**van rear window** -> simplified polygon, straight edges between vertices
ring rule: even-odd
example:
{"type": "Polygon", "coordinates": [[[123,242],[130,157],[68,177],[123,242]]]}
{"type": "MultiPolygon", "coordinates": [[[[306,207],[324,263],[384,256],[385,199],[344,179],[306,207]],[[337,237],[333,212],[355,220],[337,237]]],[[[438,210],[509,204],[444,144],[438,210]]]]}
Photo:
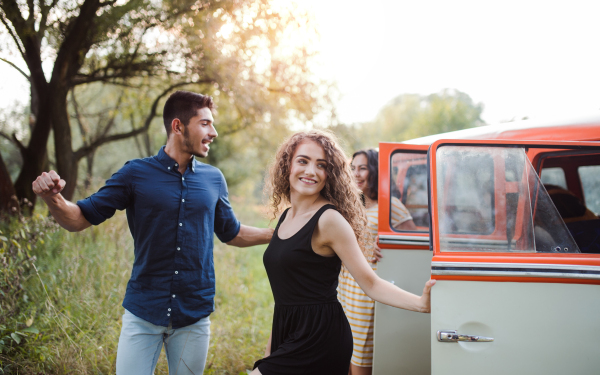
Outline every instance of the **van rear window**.
{"type": "Polygon", "coordinates": [[[414,152],[400,151],[392,154],[391,165],[391,190],[390,211],[392,214],[390,218],[390,225],[395,231],[406,232],[425,232],[429,230],[429,216],[428,201],[427,178],[427,156],[426,152],[414,152]],[[400,216],[401,211],[408,211],[412,220],[407,221],[399,220],[395,220],[395,216],[400,216]]]}
{"type": "Polygon", "coordinates": [[[585,204],[589,210],[593,211],[596,215],[600,215],[600,166],[580,166],[578,170],[584,194],[585,204]]]}
{"type": "Polygon", "coordinates": [[[541,172],[541,180],[544,185],[553,185],[561,187],[565,189],[568,189],[567,185],[566,180],[565,174],[563,169],[559,167],[554,167],[550,168],[543,168],[541,172]]]}

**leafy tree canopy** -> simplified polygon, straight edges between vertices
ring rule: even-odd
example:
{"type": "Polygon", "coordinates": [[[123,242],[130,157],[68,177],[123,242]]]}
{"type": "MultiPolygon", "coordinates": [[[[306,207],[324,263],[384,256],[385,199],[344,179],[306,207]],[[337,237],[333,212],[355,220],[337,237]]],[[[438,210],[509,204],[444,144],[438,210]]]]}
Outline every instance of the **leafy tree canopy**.
{"type": "Polygon", "coordinates": [[[473,102],[469,95],[460,91],[452,89],[447,89],[429,95],[409,94],[403,94],[394,98],[383,107],[372,122],[350,125],[336,125],[336,130],[347,143],[352,150],[371,147],[377,147],[379,142],[401,142],[409,139],[484,125],[480,116],[483,110],[483,104],[473,102]]]}
{"type": "MultiPolygon", "coordinates": [[[[311,17],[293,4],[270,0],[217,0],[213,1],[169,0],[160,1],[80,0],[1,0],[0,11],[2,49],[0,58],[23,74],[31,83],[30,121],[27,129],[4,129],[0,134],[18,149],[22,160],[13,189],[17,196],[35,202],[30,183],[51,163],[68,184],[63,194],[70,199],[76,187],[79,160],[86,158],[91,163],[97,149],[107,143],[133,137],[143,137],[159,114],[165,97],[177,87],[212,94],[227,114],[221,117],[221,136],[256,127],[285,127],[293,120],[308,121],[317,112],[329,106],[332,86],[310,74],[315,52],[311,47],[317,35],[311,17]],[[89,96],[98,84],[116,87],[87,106],[78,105],[77,98],[89,96]],[[105,101],[106,116],[94,119],[93,108],[99,109],[105,101]],[[28,71],[18,69],[17,57],[25,62],[28,71]],[[53,148],[47,148],[53,130],[53,148]],[[136,116],[123,117],[127,112],[136,116]],[[117,110],[110,114],[109,107],[117,110]]],[[[6,207],[6,202],[0,202],[1,209],[6,207]]]]}

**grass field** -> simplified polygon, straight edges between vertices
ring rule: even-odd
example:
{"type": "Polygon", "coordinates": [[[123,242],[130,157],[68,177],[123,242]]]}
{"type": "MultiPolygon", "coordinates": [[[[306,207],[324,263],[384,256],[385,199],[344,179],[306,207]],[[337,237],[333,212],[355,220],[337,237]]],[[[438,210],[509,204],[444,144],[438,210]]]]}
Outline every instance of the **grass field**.
{"type": "MultiPolygon", "coordinates": [[[[21,281],[12,296],[3,292],[1,331],[0,373],[27,374],[115,374],[116,351],[123,310],[121,305],[133,260],[133,242],[127,226],[124,213],[119,213],[109,221],[80,233],[68,233],[61,229],[54,229],[33,237],[28,244],[23,239],[29,236],[17,225],[3,231],[1,244],[8,255],[12,241],[18,238],[23,255],[21,281]]],[[[216,310],[211,316],[212,330],[211,344],[205,374],[245,374],[255,360],[261,357],[269,334],[273,304],[270,288],[262,262],[263,246],[246,249],[233,248],[216,242],[214,252],[217,283],[216,310]]],[[[244,224],[263,226],[267,224],[257,207],[240,204],[234,204],[235,212],[244,224]]],[[[167,363],[163,350],[155,374],[167,374],[167,363]]],[[[3,290],[7,290],[7,283],[8,277],[4,277],[3,290]]],[[[33,224],[29,223],[27,230],[34,233],[33,224]]]]}

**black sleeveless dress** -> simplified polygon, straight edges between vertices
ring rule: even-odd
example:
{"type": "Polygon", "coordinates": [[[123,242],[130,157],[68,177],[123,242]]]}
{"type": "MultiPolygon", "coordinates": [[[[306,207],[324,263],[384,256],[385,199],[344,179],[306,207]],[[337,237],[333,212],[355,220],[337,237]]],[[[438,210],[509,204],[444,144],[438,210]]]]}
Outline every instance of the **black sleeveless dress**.
{"type": "Polygon", "coordinates": [[[324,257],[317,254],[312,250],[311,239],[315,228],[322,213],[328,209],[336,209],[333,205],[327,204],[319,209],[306,225],[290,238],[283,240],[278,237],[278,230],[288,211],[282,214],[271,241],[264,254],[263,260],[274,296],[275,304],[272,329],[271,355],[256,362],[254,368],[258,367],[263,375],[303,374],[348,375],[353,346],[351,329],[342,307],[337,298],[338,277],[341,269],[341,261],[338,256],[324,257]]]}

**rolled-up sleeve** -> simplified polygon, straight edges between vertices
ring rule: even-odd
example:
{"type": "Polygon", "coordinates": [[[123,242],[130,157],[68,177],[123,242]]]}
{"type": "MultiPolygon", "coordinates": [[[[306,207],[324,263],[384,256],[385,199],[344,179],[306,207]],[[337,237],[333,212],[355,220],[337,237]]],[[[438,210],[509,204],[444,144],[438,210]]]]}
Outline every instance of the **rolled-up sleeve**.
{"type": "Polygon", "coordinates": [[[107,180],[105,185],[99,191],[84,199],[80,200],[76,203],[80,208],[85,218],[93,225],[97,225],[112,217],[116,211],[126,209],[130,205],[132,198],[132,193],[131,162],[127,162],[120,170],[115,173],[107,180]]]}
{"type": "Polygon", "coordinates": [[[221,242],[225,243],[234,239],[239,232],[241,224],[235,215],[228,199],[228,191],[226,181],[223,175],[221,174],[222,180],[219,195],[215,212],[215,233],[221,242]]]}

